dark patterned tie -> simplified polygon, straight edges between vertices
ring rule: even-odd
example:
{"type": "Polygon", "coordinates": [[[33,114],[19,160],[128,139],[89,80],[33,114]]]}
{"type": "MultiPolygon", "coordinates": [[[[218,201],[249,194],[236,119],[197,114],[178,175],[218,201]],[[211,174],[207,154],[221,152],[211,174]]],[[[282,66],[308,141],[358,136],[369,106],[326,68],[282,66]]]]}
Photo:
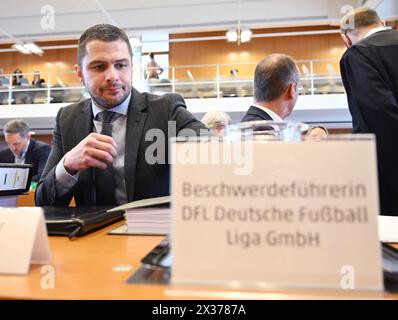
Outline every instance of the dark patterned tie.
{"type": "MultiPolygon", "coordinates": [[[[96,168],[95,171],[96,197],[96,206],[112,206],[116,205],[115,198],[115,184],[113,168],[111,163],[106,169],[102,169],[96,168]]],[[[112,131],[111,122],[116,119],[118,114],[114,112],[110,111],[103,111],[98,113],[95,120],[102,122],[102,127],[101,134],[105,135],[112,136],[112,131]]]]}

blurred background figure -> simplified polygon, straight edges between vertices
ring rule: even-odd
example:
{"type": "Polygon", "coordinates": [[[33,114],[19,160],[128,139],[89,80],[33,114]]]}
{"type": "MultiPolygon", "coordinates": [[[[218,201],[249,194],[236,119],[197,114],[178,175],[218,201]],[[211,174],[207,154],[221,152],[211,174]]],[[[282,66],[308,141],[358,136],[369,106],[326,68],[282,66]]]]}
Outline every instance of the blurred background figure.
{"type": "Polygon", "coordinates": [[[145,78],[146,80],[155,79],[159,79],[159,75],[164,71],[159,64],[155,61],[154,54],[155,53],[150,53],[149,55],[150,61],[147,63],[145,73],[145,78]]]}
{"type": "Polygon", "coordinates": [[[15,119],[7,122],[4,128],[4,135],[8,148],[0,150],[0,163],[18,163],[33,164],[33,170],[32,181],[38,183],[51,150],[51,146],[43,142],[31,139],[31,134],[29,126],[23,119],[15,119]]]}
{"type": "Polygon", "coordinates": [[[231,123],[231,119],[229,115],[228,114],[223,112],[213,111],[214,112],[209,112],[205,114],[201,121],[206,127],[212,131],[218,136],[219,136],[223,135],[225,127],[227,126],[231,123]]]}
{"type": "Polygon", "coordinates": [[[0,86],[7,86],[9,85],[9,81],[7,77],[4,76],[4,72],[3,68],[0,68],[0,86]]]}
{"type": "Polygon", "coordinates": [[[13,78],[12,85],[15,86],[19,86],[28,85],[28,81],[27,79],[23,77],[22,73],[23,73],[21,69],[18,68],[14,70],[13,75],[14,73],[13,78]]]}
{"type": "Polygon", "coordinates": [[[326,140],[328,137],[328,131],[326,127],[320,126],[313,126],[315,127],[311,127],[306,134],[306,140],[311,140],[315,141],[326,140]]]}
{"type": "Polygon", "coordinates": [[[231,69],[230,73],[231,75],[231,77],[239,77],[239,70],[235,68],[231,69]]]}
{"type": "Polygon", "coordinates": [[[44,83],[45,85],[45,80],[40,77],[40,73],[39,71],[35,71],[34,74],[33,80],[32,81],[32,85],[34,86],[41,87],[44,83]]]}

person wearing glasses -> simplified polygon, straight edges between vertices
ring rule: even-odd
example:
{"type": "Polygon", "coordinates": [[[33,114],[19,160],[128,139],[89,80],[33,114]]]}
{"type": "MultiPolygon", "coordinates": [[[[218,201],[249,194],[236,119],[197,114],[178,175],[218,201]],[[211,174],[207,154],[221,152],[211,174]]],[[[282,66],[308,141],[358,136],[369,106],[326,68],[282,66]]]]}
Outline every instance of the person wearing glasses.
{"type": "MultiPolygon", "coordinates": [[[[267,121],[283,122],[286,117],[291,113],[297,101],[299,93],[303,88],[297,66],[293,58],[284,54],[273,54],[266,57],[256,65],[254,79],[254,102],[242,119],[241,122],[269,120],[267,121]]],[[[322,126],[318,125],[309,129],[306,135],[306,139],[319,140],[326,139],[328,134],[327,129],[322,126]]],[[[270,130],[276,128],[270,125],[270,130]]]]}
{"type": "Polygon", "coordinates": [[[387,30],[376,11],[368,8],[360,8],[343,16],[340,26],[342,38],[348,48],[340,60],[340,69],[343,82],[347,95],[349,109],[351,114],[354,133],[372,133],[376,135],[380,202],[380,214],[398,215],[398,150],[397,146],[398,136],[398,66],[397,62],[398,52],[398,30],[387,30]]]}
{"type": "Polygon", "coordinates": [[[302,85],[300,81],[299,71],[295,62],[290,56],[283,54],[273,54],[266,57],[256,65],[254,79],[254,102],[240,122],[263,120],[268,120],[280,122],[291,113],[296,103],[302,85]]]}

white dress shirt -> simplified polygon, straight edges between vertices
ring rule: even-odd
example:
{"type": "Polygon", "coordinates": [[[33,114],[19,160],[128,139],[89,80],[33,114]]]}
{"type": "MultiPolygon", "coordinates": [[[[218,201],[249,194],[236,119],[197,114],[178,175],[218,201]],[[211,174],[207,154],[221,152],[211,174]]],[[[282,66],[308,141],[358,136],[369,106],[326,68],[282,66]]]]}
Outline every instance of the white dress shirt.
{"type": "Polygon", "coordinates": [[[18,156],[15,156],[14,154],[14,163],[19,164],[23,164],[25,163],[26,153],[28,149],[30,144],[30,139],[27,144],[27,146],[25,150],[18,156]]]}
{"type": "MultiPolygon", "coordinates": [[[[272,119],[272,121],[279,122],[284,122],[284,120],[277,114],[271,110],[264,106],[253,104],[251,105],[267,113],[272,119]]],[[[272,127],[275,131],[279,131],[280,130],[279,126],[275,125],[271,125],[270,127],[272,127]]]]}
{"type": "Polygon", "coordinates": [[[387,30],[385,27],[378,27],[371,29],[363,38],[363,39],[368,37],[374,34],[375,33],[382,31],[387,30]]]}
{"type": "Polygon", "coordinates": [[[273,121],[278,122],[284,122],[284,121],[281,117],[271,110],[264,106],[259,105],[255,104],[253,104],[251,105],[267,113],[271,117],[273,121]]]}
{"type": "MultiPolygon", "coordinates": [[[[128,106],[130,105],[131,93],[123,103],[111,109],[106,110],[96,105],[92,99],[91,105],[94,119],[99,112],[104,111],[110,111],[123,115],[118,117],[111,123],[112,129],[112,137],[115,141],[117,145],[117,154],[112,164],[114,169],[116,189],[115,190],[115,199],[118,204],[123,204],[127,202],[127,198],[124,174],[125,147],[126,131],[128,106]]],[[[56,167],[55,176],[57,192],[60,195],[66,194],[77,182],[79,177],[79,172],[74,175],[69,174],[66,170],[63,164],[64,160],[64,156],[56,167]]],[[[96,132],[101,132],[102,128],[102,122],[93,119],[95,133],[96,132]]]]}

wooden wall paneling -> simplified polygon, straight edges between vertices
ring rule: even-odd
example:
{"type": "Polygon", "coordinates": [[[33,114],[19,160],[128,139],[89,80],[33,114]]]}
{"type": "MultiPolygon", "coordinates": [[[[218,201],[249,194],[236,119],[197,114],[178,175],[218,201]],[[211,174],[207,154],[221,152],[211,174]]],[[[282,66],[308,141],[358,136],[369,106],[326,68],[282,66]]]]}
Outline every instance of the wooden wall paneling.
{"type": "MultiPolygon", "coordinates": [[[[328,59],[333,60],[332,65],[336,72],[340,72],[338,62],[345,49],[344,44],[338,34],[327,34],[325,35],[316,35],[285,37],[255,38],[250,42],[239,46],[235,43],[230,43],[224,40],[215,40],[191,42],[170,43],[169,62],[170,66],[179,66],[207,64],[228,64],[220,67],[220,78],[230,78],[230,70],[234,68],[239,69],[239,78],[249,78],[253,76],[256,63],[269,54],[278,52],[288,54],[297,60],[305,60],[328,59]],[[241,64],[250,62],[253,64],[241,64]]],[[[32,73],[36,70],[40,70],[43,76],[48,72],[55,73],[65,85],[80,85],[75,73],[71,73],[76,62],[76,48],[73,49],[66,49],[46,50],[42,56],[32,55],[24,55],[16,52],[8,53],[0,53],[0,65],[6,73],[11,73],[18,67],[24,72],[32,73]]],[[[294,31],[324,30],[334,28],[326,26],[314,26],[314,27],[280,28],[254,30],[255,34],[294,31]]],[[[189,70],[195,79],[215,79],[216,71],[214,67],[188,68],[189,70]]],[[[170,35],[171,39],[225,35],[225,32],[203,32],[201,33],[179,34],[170,35]]],[[[183,81],[189,81],[186,68],[176,68],[176,78],[183,81]]],[[[327,74],[327,63],[314,64],[314,69],[317,74],[327,74]]],[[[77,41],[60,41],[54,42],[38,43],[43,46],[50,45],[75,44],[77,41]]],[[[55,76],[51,81],[55,84],[57,80],[55,76]]],[[[33,80],[31,75],[28,80],[33,80]]],[[[7,47],[5,44],[0,47],[7,47]]]]}
{"type": "MultiPolygon", "coordinates": [[[[42,77],[48,82],[47,73],[57,74],[65,84],[78,84],[79,82],[74,74],[70,74],[76,61],[76,55],[77,49],[73,48],[71,49],[61,49],[45,50],[42,56],[33,54],[29,55],[22,54],[18,52],[10,52],[0,53],[0,67],[4,69],[4,73],[13,73],[16,68],[20,69],[25,73],[32,73],[38,69],[41,73],[42,77]],[[69,74],[65,74],[67,71],[69,74]]],[[[75,44],[77,41],[60,41],[56,42],[37,43],[42,46],[75,44]]],[[[33,79],[33,75],[27,76],[30,84],[33,79]]],[[[12,45],[2,45],[1,47],[6,48],[12,45]]],[[[56,79],[51,79],[52,84],[56,83],[56,79]]]]}
{"type": "MultiPolygon", "coordinates": [[[[227,66],[220,67],[220,75],[228,77],[231,68],[237,68],[239,71],[239,77],[253,77],[255,64],[267,55],[274,53],[284,53],[290,55],[297,60],[315,60],[324,59],[333,60],[332,67],[339,73],[339,66],[338,62],[345,49],[344,44],[338,34],[327,34],[325,35],[308,35],[289,37],[274,37],[254,38],[251,42],[239,45],[222,40],[211,40],[204,42],[192,42],[170,43],[170,65],[174,66],[202,64],[231,64],[227,66]],[[238,65],[242,62],[252,62],[254,65],[238,65]]],[[[318,30],[331,29],[333,27],[322,27],[289,28],[291,29],[282,28],[269,30],[258,30],[254,33],[257,33],[318,30]]],[[[171,35],[171,38],[184,38],[222,35],[225,33],[199,33],[197,34],[181,34],[171,35]]],[[[327,63],[314,63],[314,72],[320,75],[328,75],[327,63]]],[[[206,74],[204,68],[199,76],[213,77],[210,73],[206,74]]],[[[179,77],[184,77],[184,70],[180,70],[175,74],[179,77]]]]}

